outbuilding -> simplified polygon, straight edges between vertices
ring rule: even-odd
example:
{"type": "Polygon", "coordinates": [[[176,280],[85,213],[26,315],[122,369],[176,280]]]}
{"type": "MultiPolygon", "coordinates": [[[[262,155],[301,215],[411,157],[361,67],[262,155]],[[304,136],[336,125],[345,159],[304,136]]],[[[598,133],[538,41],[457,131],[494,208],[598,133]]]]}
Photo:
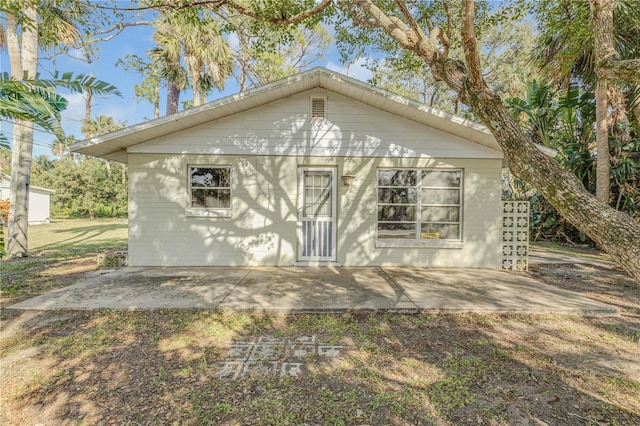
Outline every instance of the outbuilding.
{"type": "Polygon", "coordinates": [[[129,265],[134,266],[334,265],[351,266],[405,265],[416,266],[500,268],[502,260],[502,228],[501,173],[504,156],[494,138],[484,126],[429,107],[324,68],[316,68],[297,75],[191,109],[82,141],[70,147],[75,152],[127,163],[129,176],[129,265]]]}
{"type": "MultiPolygon", "coordinates": [[[[28,215],[28,222],[30,225],[35,224],[42,224],[50,222],[50,209],[51,195],[55,193],[53,190],[35,186],[29,186],[29,192],[28,215]]],[[[0,199],[4,200],[10,198],[10,185],[11,177],[4,173],[0,173],[0,199]]]]}

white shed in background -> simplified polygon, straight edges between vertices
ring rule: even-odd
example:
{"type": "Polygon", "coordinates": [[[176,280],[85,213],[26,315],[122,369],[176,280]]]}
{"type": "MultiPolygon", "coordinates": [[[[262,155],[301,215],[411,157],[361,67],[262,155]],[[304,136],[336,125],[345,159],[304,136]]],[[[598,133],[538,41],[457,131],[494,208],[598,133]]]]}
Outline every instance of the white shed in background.
{"type": "MultiPolygon", "coordinates": [[[[50,223],[50,199],[54,191],[50,189],[33,186],[30,186],[28,220],[29,224],[35,224],[50,223]]],[[[10,176],[4,173],[0,173],[1,178],[0,189],[0,199],[10,199],[10,176]]]]}

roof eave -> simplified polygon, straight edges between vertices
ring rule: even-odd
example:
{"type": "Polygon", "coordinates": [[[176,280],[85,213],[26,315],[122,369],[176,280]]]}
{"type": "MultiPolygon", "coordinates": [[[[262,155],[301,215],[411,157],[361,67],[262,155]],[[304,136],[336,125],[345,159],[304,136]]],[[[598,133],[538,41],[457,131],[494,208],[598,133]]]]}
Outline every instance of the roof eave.
{"type": "Polygon", "coordinates": [[[472,141],[495,151],[501,151],[500,146],[486,127],[458,116],[452,115],[352,78],[323,68],[315,68],[250,90],[225,97],[213,102],[156,119],[134,125],[114,132],[77,142],[70,146],[71,151],[127,163],[126,148],[166,135],[174,133],[202,124],[257,107],[276,100],[264,95],[284,87],[288,96],[317,87],[347,96],[347,88],[356,88],[358,95],[357,101],[373,106],[373,101],[370,96],[381,97],[390,102],[374,107],[394,114],[407,117],[410,112],[419,111],[418,118],[408,119],[472,141]],[[260,96],[267,99],[259,102],[260,96]]]}

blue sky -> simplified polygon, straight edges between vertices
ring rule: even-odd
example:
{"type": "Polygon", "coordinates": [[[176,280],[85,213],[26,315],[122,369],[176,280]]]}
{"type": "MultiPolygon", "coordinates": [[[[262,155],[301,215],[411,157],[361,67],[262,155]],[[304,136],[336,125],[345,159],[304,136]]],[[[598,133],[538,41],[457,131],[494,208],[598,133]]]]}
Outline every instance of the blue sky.
{"type": "MultiPolygon", "coordinates": [[[[141,81],[141,76],[115,66],[118,60],[128,54],[136,54],[146,59],[146,51],[154,46],[152,39],[152,30],[149,26],[127,27],[123,33],[111,40],[98,44],[98,59],[89,63],[71,56],[63,55],[56,57],[54,66],[50,60],[41,59],[39,72],[42,78],[49,78],[54,68],[62,72],[70,71],[76,74],[90,74],[115,86],[122,92],[123,96],[94,97],[93,101],[92,116],[108,115],[119,121],[126,121],[127,125],[132,125],[153,117],[153,108],[151,104],[135,99],[133,86],[141,81]]],[[[61,94],[70,102],[63,114],[62,126],[66,134],[82,139],[80,128],[85,112],[85,102],[82,94],[66,93],[61,90],[61,94]]],[[[50,148],[54,136],[38,128],[34,135],[34,157],[43,154],[52,156],[50,148]]],[[[333,70],[347,74],[347,70],[340,62],[337,50],[333,44],[326,54],[325,60],[316,62],[313,66],[323,66],[333,70]]],[[[238,86],[234,78],[230,78],[223,92],[214,91],[209,94],[208,102],[238,92],[238,86]]],[[[366,81],[370,76],[370,71],[363,66],[364,61],[359,61],[349,67],[348,75],[366,81]]],[[[4,50],[0,55],[0,72],[10,72],[7,54],[4,50]]],[[[11,140],[12,130],[10,122],[1,121],[0,130],[11,140]]],[[[191,99],[191,93],[183,93],[180,101],[191,99]]],[[[165,114],[164,92],[161,104],[161,114],[165,114]]],[[[43,53],[41,58],[47,55],[43,53]]]]}

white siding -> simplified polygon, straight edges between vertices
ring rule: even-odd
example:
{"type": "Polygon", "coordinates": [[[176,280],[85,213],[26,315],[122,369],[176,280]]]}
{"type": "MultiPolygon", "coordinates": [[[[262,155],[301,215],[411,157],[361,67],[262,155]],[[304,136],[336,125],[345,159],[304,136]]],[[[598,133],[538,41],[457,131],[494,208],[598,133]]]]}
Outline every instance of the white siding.
{"type": "Polygon", "coordinates": [[[28,222],[32,224],[50,223],[50,192],[36,188],[32,188],[29,194],[29,199],[28,222]]]}
{"type": "Polygon", "coordinates": [[[130,187],[129,202],[129,258],[131,266],[242,265],[291,265],[296,262],[297,190],[298,168],[302,166],[337,166],[339,176],[346,170],[350,170],[357,176],[351,188],[338,183],[337,220],[337,263],[346,266],[402,265],[500,268],[501,226],[501,204],[500,159],[455,159],[352,157],[335,156],[331,157],[196,155],[129,154],[130,187]],[[441,167],[464,168],[464,216],[462,248],[450,249],[426,248],[377,248],[375,243],[376,227],[376,168],[381,167],[441,167]],[[187,168],[189,164],[229,165],[233,167],[232,218],[189,217],[185,215],[188,201],[187,168]]]}
{"type": "MultiPolygon", "coordinates": [[[[29,194],[28,221],[29,224],[34,224],[49,223],[50,219],[50,196],[53,191],[43,188],[35,187],[31,187],[29,194]]],[[[0,181],[0,199],[10,199],[10,177],[3,175],[0,181]]]]}
{"type": "Polygon", "coordinates": [[[377,109],[341,95],[322,89],[313,89],[245,112],[220,119],[177,133],[164,136],[129,148],[128,153],[247,155],[283,155],[306,156],[435,158],[502,158],[502,153],[450,134],[377,109]],[[313,128],[310,119],[310,97],[326,97],[327,121],[318,128],[313,128]]]}
{"type": "Polygon", "coordinates": [[[348,188],[339,181],[337,199],[337,263],[343,265],[401,265],[500,268],[501,228],[501,165],[502,153],[450,134],[380,110],[324,89],[313,89],[269,104],[131,147],[128,151],[129,173],[129,258],[131,266],[244,265],[294,265],[297,259],[298,168],[305,166],[337,166],[338,176],[350,169],[356,176],[354,184],[348,188]],[[463,245],[455,248],[393,248],[376,246],[376,169],[380,167],[451,167],[464,169],[463,245]],[[232,189],[232,216],[227,218],[193,217],[186,215],[189,201],[187,168],[194,164],[233,166],[232,189]],[[310,97],[326,97],[326,123],[313,129],[310,118],[310,97]]]}

